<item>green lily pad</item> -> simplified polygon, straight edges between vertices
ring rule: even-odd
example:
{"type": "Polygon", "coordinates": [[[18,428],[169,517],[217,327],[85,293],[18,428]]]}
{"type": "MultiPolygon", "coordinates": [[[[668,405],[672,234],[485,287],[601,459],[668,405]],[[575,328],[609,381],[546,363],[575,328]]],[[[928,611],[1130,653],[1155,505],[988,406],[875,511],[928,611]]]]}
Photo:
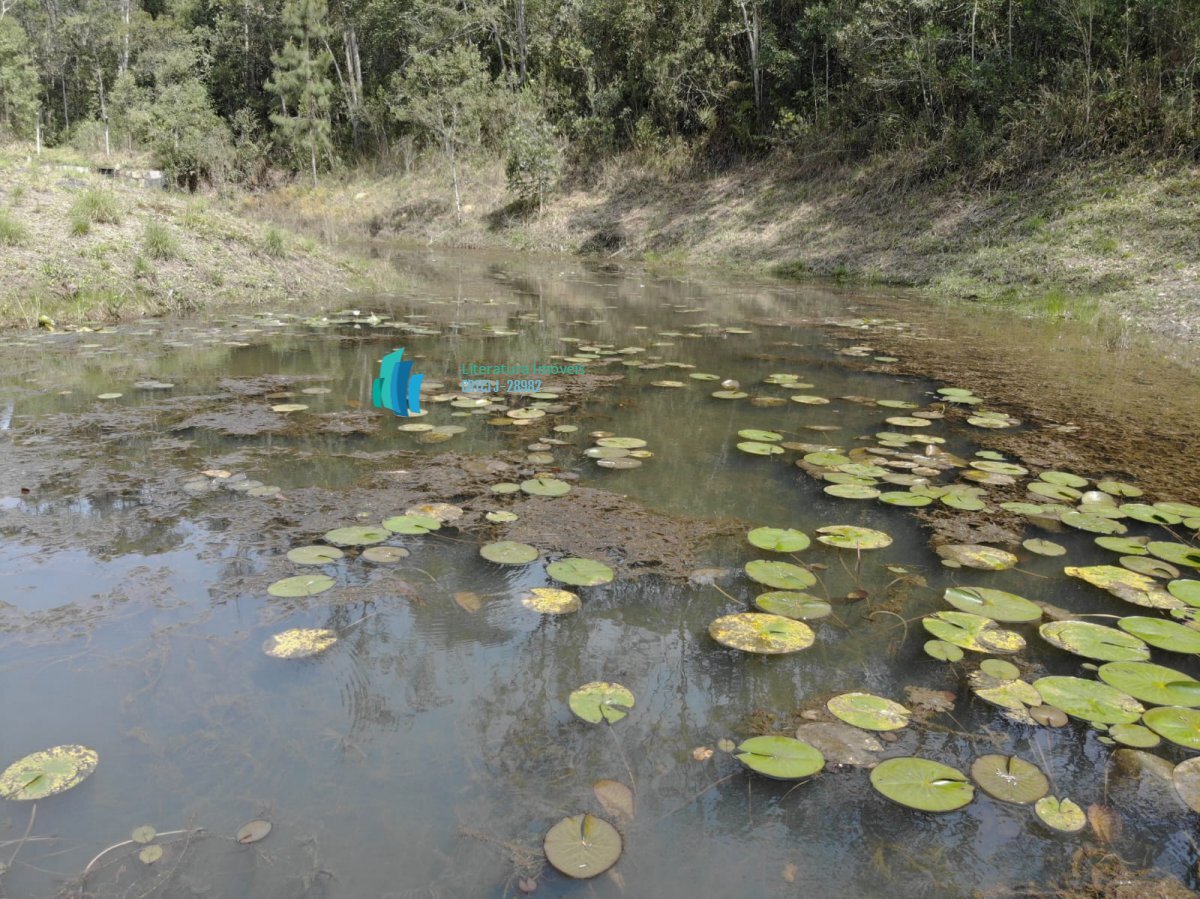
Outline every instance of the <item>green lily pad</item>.
{"type": "Polygon", "coordinates": [[[737,390],[721,390],[716,391],[711,394],[714,398],[729,400],[733,400],[745,398],[750,394],[743,391],[737,390]]]}
{"type": "Polygon", "coordinates": [[[943,611],[922,618],[922,624],[926,631],[939,639],[965,649],[983,653],[1012,653],[1021,651],[1025,646],[1025,639],[1019,634],[999,628],[992,619],[979,615],[954,611],[943,611]]]}
{"type": "Polygon", "coordinates": [[[1080,476],[1071,473],[1059,471],[1046,471],[1039,474],[1039,479],[1048,483],[1075,488],[1082,488],[1088,485],[1089,480],[1080,476]]]}
{"type": "Polygon", "coordinates": [[[852,461],[849,457],[836,452],[828,451],[817,451],[806,454],[802,460],[814,466],[823,467],[832,467],[844,464],[848,464],[852,461]]]}
{"type": "Polygon", "coordinates": [[[826,526],[818,529],[818,541],[827,545],[845,549],[862,550],[878,549],[889,546],[893,541],[891,537],[884,532],[867,528],[848,525],[826,526]]]}
{"type": "Polygon", "coordinates": [[[802,592],[772,591],[757,596],[754,601],[757,607],[765,612],[797,620],[808,620],[826,617],[832,613],[832,607],[828,602],[802,592]]]}
{"type": "Polygon", "coordinates": [[[531,495],[551,497],[557,497],[567,494],[571,488],[567,482],[553,478],[535,478],[521,482],[520,489],[526,493],[531,495]]]}
{"type": "Polygon", "coordinates": [[[389,518],[383,521],[383,526],[394,533],[405,535],[421,535],[441,529],[441,521],[432,517],[406,514],[389,518]]]}
{"type": "Polygon", "coordinates": [[[962,611],[977,614],[999,622],[1023,622],[1036,621],[1042,617],[1042,609],[1031,601],[1017,595],[996,589],[979,587],[954,587],[946,590],[945,599],[956,608],[962,611]]]}
{"type": "Polygon", "coordinates": [[[1143,661],[1149,658],[1150,653],[1145,643],[1139,638],[1115,629],[1094,623],[1074,620],[1048,622],[1039,628],[1040,635],[1049,643],[1074,654],[1101,661],[1143,661]]]}
{"type": "Polygon", "coordinates": [[[936,551],[939,556],[970,568],[986,570],[1002,570],[1013,567],[1019,562],[1018,558],[1009,552],[993,547],[980,544],[947,544],[936,547],[936,551]]]}
{"type": "Polygon", "coordinates": [[[831,484],[823,489],[823,493],[840,498],[864,500],[877,498],[881,492],[873,487],[861,484],[848,483],[846,484],[831,484]]]}
{"type": "Polygon", "coordinates": [[[409,551],[401,547],[381,546],[372,546],[363,550],[360,556],[363,560],[377,564],[394,564],[410,555],[409,551]]]}
{"type": "Polygon", "coordinates": [[[1132,555],[1143,556],[1149,554],[1145,547],[1150,539],[1143,537],[1099,536],[1094,541],[1097,545],[1123,555],[1132,555]]]}
{"type": "Polygon", "coordinates": [[[980,669],[989,676],[1002,681],[1011,681],[1020,678],[1020,670],[1013,664],[1001,659],[989,659],[980,662],[980,669]]]}
{"type": "Polygon", "coordinates": [[[87,747],[75,744],[66,744],[30,754],[10,765],[0,776],[0,797],[18,801],[41,800],[75,787],[94,772],[98,764],[98,752],[87,747]]]}
{"type": "Polygon", "coordinates": [[[1027,484],[1027,489],[1030,493],[1040,496],[1065,502],[1075,502],[1083,495],[1077,489],[1062,485],[1056,485],[1040,481],[1035,481],[1027,484]]]}
{"type": "Polygon", "coordinates": [[[888,731],[900,729],[908,725],[912,712],[904,706],[892,700],[872,694],[860,692],[852,692],[833,697],[826,704],[829,711],[836,717],[848,724],[865,730],[880,731],[888,731]]]}
{"type": "Polygon", "coordinates": [[[1200,580],[1181,579],[1170,582],[1167,586],[1167,590],[1171,595],[1192,607],[1200,607],[1200,580]]]}
{"type": "Polygon", "coordinates": [[[1194,757],[1186,760],[1174,767],[1172,775],[1172,781],[1177,793],[1187,806],[1196,812],[1200,814],[1200,757],[1194,757]]]}
{"type": "Polygon", "coordinates": [[[1200,568],[1200,548],[1177,543],[1156,541],[1147,544],[1147,550],[1153,555],[1167,562],[1177,565],[1200,568]]]}
{"type": "Polygon", "coordinates": [[[957,494],[946,494],[940,497],[940,501],[945,505],[963,511],[981,511],[987,508],[987,504],[977,497],[957,494]]]}
{"type": "Polygon", "coordinates": [[[270,595],[278,597],[299,597],[316,595],[325,592],[334,586],[335,582],[334,578],[323,574],[311,574],[288,577],[278,580],[269,585],[267,591],[270,595]]]}
{"type": "Polygon", "coordinates": [[[1180,602],[1152,578],[1116,566],[1100,565],[1101,566],[1080,567],[1066,566],[1063,571],[1069,576],[1076,577],[1102,589],[1123,600],[1142,607],[1165,609],[1180,607],[1180,602]]]}
{"type": "Polygon", "coordinates": [[[934,639],[926,642],[923,646],[923,650],[931,657],[940,661],[955,662],[960,661],[964,656],[963,650],[954,644],[938,639],[934,639]]]}
{"type": "Polygon", "coordinates": [[[880,494],[878,498],[881,502],[902,507],[920,507],[928,505],[934,501],[930,497],[906,491],[891,491],[880,494]]]}
{"type": "Polygon", "coordinates": [[[1098,675],[1102,681],[1142,701],[1158,705],[1169,705],[1187,707],[1200,707],[1200,682],[1179,671],[1149,662],[1111,662],[1099,667],[1098,675]]]}
{"type": "Polygon", "coordinates": [[[637,449],[647,446],[647,441],[641,438],[621,437],[605,437],[596,439],[596,445],[603,447],[629,449],[637,449]]]}
{"type": "Polygon", "coordinates": [[[1075,511],[1062,514],[1061,519],[1062,523],[1077,529],[1091,533],[1104,534],[1126,534],[1127,528],[1118,521],[1098,515],[1075,511]]]}
{"type": "Polygon", "coordinates": [[[975,760],[971,769],[971,776],[987,794],[998,800],[1023,805],[1033,803],[1047,794],[1050,787],[1048,779],[1035,765],[1015,756],[985,755],[975,760]]]}
{"type": "Polygon", "coordinates": [[[825,759],[821,752],[809,744],[787,736],[768,735],[750,738],[738,746],[736,758],[752,770],[770,778],[782,780],[795,780],[807,777],[819,771],[824,767],[825,759]]]}
{"type": "Polygon", "coordinates": [[[1059,544],[1049,540],[1037,538],[1033,538],[1023,541],[1022,546],[1029,551],[1039,555],[1050,557],[1054,557],[1063,555],[1067,552],[1066,548],[1059,544]]]}
{"type": "Polygon", "coordinates": [[[748,577],[757,582],[780,590],[793,591],[802,591],[817,583],[817,577],[806,569],[791,563],[755,560],[745,564],[744,569],[748,577]]]}
{"type": "Polygon", "coordinates": [[[1073,801],[1067,798],[1060,799],[1054,796],[1048,796],[1038,800],[1035,806],[1035,812],[1040,820],[1052,828],[1061,832],[1070,833],[1078,832],[1086,826],[1087,820],[1083,809],[1073,801]]]}
{"type": "Polygon", "coordinates": [[[1144,555],[1121,556],[1119,560],[1122,567],[1148,577],[1166,579],[1178,578],[1180,574],[1179,569],[1164,561],[1144,555]]]}
{"type": "Polygon", "coordinates": [[[792,553],[803,550],[810,546],[810,538],[800,530],[765,527],[759,527],[750,531],[747,536],[750,543],[758,548],[774,552],[792,553]]]}
{"type": "Polygon", "coordinates": [[[816,638],[812,629],[803,623],[780,615],[764,613],[740,613],[721,617],[709,624],[709,635],[717,642],[725,646],[757,654],[781,654],[799,651],[810,647],[816,638]]]}
{"type": "Polygon", "coordinates": [[[1052,676],[1039,679],[1032,684],[1046,704],[1059,709],[1071,716],[1085,721],[1106,724],[1134,723],[1143,715],[1144,708],[1135,698],[1107,684],[1081,678],[1066,676],[1052,676]]]}
{"type": "Polygon", "coordinates": [[[557,581],[576,586],[595,586],[610,583],[614,577],[613,569],[602,563],[594,560],[580,558],[567,558],[550,563],[546,569],[547,575],[557,581]]]}
{"type": "Polygon", "coordinates": [[[1191,750],[1200,750],[1200,710],[1171,706],[1165,706],[1148,710],[1143,717],[1144,724],[1165,739],[1191,750]]]}
{"type": "Polygon", "coordinates": [[[785,453],[784,448],[776,444],[759,442],[744,441],[736,444],[737,448],[741,451],[752,455],[767,456],[785,453]]]}
{"type": "Polygon", "coordinates": [[[337,642],[338,636],[336,632],[328,629],[299,628],[285,631],[271,636],[262,645],[262,651],[267,655],[274,658],[289,659],[305,658],[323,652],[337,642]]]}
{"type": "Polygon", "coordinates": [[[351,526],[332,530],[324,535],[324,539],[330,543],[340,546],[359,546],[380,543],[392,537],[392,532],[383,527],[367,526],[351,526]]]}
{"type": "Polygon", "coordinates": [[[1111,726],[1108,730],[1108,736],[1122,745],[1138,748],[1151,748],[1161,744],[1161,738],[1152,731],[1142,725],[1134,724],[1118,724],[1111,726]]]}
{"type": "Polygon", "coordinates": [[[329,564],[344,557],[344,553],[335,547],[318,545],[295,547],[287,553],[288,560],[296,564],[311,565],[320,565],[329,564]]]}
{"type": "Polygon", "coordinates": [[[531,545],[509,541],[500,541],[481,546],[480,555],[487,560],[497,564],[508,565],[524,565],[535,561],[539,555],[539,550],[531,545]]]}
{"type": "Polygon", "coordinates": [[[1178,524],[1183,520],[1183,516],[1172,512],[1164,511],[1152,505],[1143,503],[1128,503],[1120,505],[1120,511],[1132,519],[1153,524],[1171,525],[1178,524]]]}
{"type": "Polygon", "coordinates": [[[1200,653],[1200,631],[1177,623],[1157,618],[1138,616],[1127,616],[1117,622],[1120,629],[1141,639],[1151,646],[1173,652],[1188,654],[1200,653]]]}
{"type": "Polygon", "coordinates": [[[562,874],[575,879],[588,879],[602,874],[614,865],[619,858],[623,848],[622,839],[616,828],[606,821],[590,814],[584,814],[562,819],[549,830],[544,839],[543,848],[549,863],[562,874]]]}
{"type": "Polygon", "coordinates": [[[776,432],[754,429],[743,429],[738,431],[738,436],[745,440],[763,443],[771,443],[783,440],[783,435],[776,432]]]}
{"type": "Polygon", "coordinates": [[[612,724],[624,718],[635,705],[634,695],[622,685],[609,682],[591,682],[580,687],[571,693],[568,702],[571,711],[579,717],[590,723],[606,722],[612,724]]]}
{"type": "Polygon", "coordinates": [[[928,812],[947,812],[962,808],[974,798],[974,788],[961,771],[940,763],[915,757],[899,757],[885,760],[872,770],[870,780],[875,789],[886,797],[902,805],[928,812]]]}
{"type": "Polygon", "coordinates": [[[509,494],[519,492],[521,488],[519,484],[508,482],[501,482],[494,485],[490,488],[492,492],[499,494],[509,494]]]}
{"type": "Polygon", "coordinates": [[[1003,461],[991,460],[975,461],[970,463],[971,467],[984,472],[1014,476],[1021,476],[1028,473],[1028,469],[1020,465],[1013,463],[1003,461]]]}

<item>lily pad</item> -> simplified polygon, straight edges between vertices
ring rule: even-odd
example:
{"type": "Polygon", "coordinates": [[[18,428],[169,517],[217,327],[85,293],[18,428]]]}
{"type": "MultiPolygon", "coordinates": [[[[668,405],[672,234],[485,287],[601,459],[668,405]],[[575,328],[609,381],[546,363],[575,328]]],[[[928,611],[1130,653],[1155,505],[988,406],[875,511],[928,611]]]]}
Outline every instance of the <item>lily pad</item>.
{"type": "Polygon", "coordinates": [[[608,682],[591,682],[580,687],[571,693],[568,702],[571,711],[586,722],[597,724],[603,722],[612,724],[624,718],[635,705],[635,698],[631,691],[619,684],[608,682]]]}
{"type": "Polygon", "coordinates": [[[980,669],[989,676],[1004,681],[1011,681],[1020,678],[1020,670],[1013,664],[1004,660],[998,659],[985,659],[980,665],[980,669]]]}
{"type": "Polygon", "coordinates": [[[766,527],[759,527],[750,531],[747,536],[750,543],[758,548],[774,552],[792,553],[803,550],[810,546],[811,540],[806,534],[798,530],[766,527]]]}
{"type": "Polygon", "coordinates": [[[1171,595],[1192,607],[1200,607],[1200,580],[1181,579],[1170,582],[1167,586],[1167,590],[1171,595]]]}
{"type": "Polygon", "coordinates": [[[827,545],[845,549],[862,550],[877,549],[887,547],[893,542],[891,537],[884,532],[867,528],[848,525],[826,526],[818,529],[818,541],[827,545]]]}
{"type": "Polygon", "coordinates": [[[481,556],[491,562],[506,565],[524,565],[535,561],[539,555],[539,550],[531,545],[509,541],[500,541],[484,545],[480,550],[481,556]]]}
{"type": "Polygon", "coordinates": [[[274,658],[289,659],[303,658],[315,655],[326,650],[337,642],[338,636],[334,630],[301,628],[284,631],[268,638],[262,645],[262,651],[267,655],[274,658]]]}
{"type": "Polygon", "coordinates": [[[709,634],[715,641],[731,648],[758,654],[781,654],[799,651],[810,647],[816,638],[812,629],[803,623],[780,615],[748,612],[722,616],[709,624],[709,634]]]}
{"type": "Polygon", "coordinates": [[[1147,555],[1122,556],[1119,560],[1121,566],[1134,572],[1148,577],[1166,579],[1178,578],[1180,574],[1179,569],[1172,565],[1159,559],[1152,558],[1147,555]]]}
{"type": "Polygon", "coordinates": [[[1161,740],[1159,736],[1144,726],[1136,724],[1118,724],[1110,727],[1107,735],[1122,745],[1138,748],[1151,748],[1160,744],[1161,740]]]}
{"type": "Polygon", "coordinates": [[[971,776],[989,796],[1002,801],[1023,805],[1033,803],[1047,794],[1050,787],[1048,779],[1035,765],[1015,756],[986,755],[979,757],[972,765],[971,776]]]}
{"type": "Polygon", "coordinates": [[[757,442],[771,443],[783,440],[783,435],[777,432],[754,429],[743,429],[738,431],[738,436],[745,440],[757,442]]]}
{"type": "Polygon", "coordinates": [[[1029,551],[1042,556],[1054,557],[1063,555],[1067,552],[1066,548],[1059,544],[1049,540],[1037,538],[1032,538],[1023,541],[1022,546],[1029,551]]]}
{"type": "Polygon", "coordinates": [[[1031,601],[1017,595],[1000,590],[980,587],[953,587],[946,590],[945,599],[953,606],[961,611],[977,614],[999,622],[1023,622],[1036,621],[1042,617],[1042,609],[1031,601]]]}
{"type": "Polygon", "coordinates": [[[623,437],[605,437],[596,439],[596,445],[602,447],[627,449],[637,449],[647,446],[647,441],[639,438],[623,437]]]}
{"type": "Polygon", "coordinates": [[[564,495],[570,491],[570,486],[567,482],[553,478],[535,478],[521,482],[520,489],[526,493],[538,496],[556,497],[564,495]]]}
{"type": "Polygon", "coordinates": [[[911,714],[910,710],[895,701],[869,693],[853,692],[832,697],[826,704],[829,711],[836,717],[848,724],[865,730],[878,731],[888,731],[900,729],[908,725],[911,714]]]}
{"type": "Polygon", "coordinates": [[[840,498],[862,500],[873,499],[881,496],[881,491],[868,485],[851,483],[832,484],[823,488],[823,493],[840,498]]]}
{"type": "Polygon", "coordinates": [[[547,575],[557,581],[576,586],[595,586],[609,583],[613,580],[614,572],[609,566],[597,561],[580,558],[567,558],[550,563],[546,569],[547,575]]]}
{"type": "Polygon", "coordinates": [[[743,441],[736,444],[738,450],[752,455],[767,456],[785,453],[784,448],[776,444],[759,442],[743,441]]]}
{"type": "Polygon", "coordinates": [[[1115,629],[1094,623],[1074,620],[1048,622],[1039,628],[1040,635],[1049,643],[1074,654],[1101,661],[1145,661],[1150,655],[1147,645],[1139,638],[1115,629]]]}
{"type": "Polygon", "coordinates": [[[131,833],[131,839],[137,843],[146,844],[151,843],[157,834],[156,829],[150,825],[143,825],[133,829],[131,833]]]}
{"type": "Polygon", "coordinates": [[[522,597],[521,602],[527,608],[539,613],[557,615],[571,613],[577,611],[582,607],[578,595],[566,590],[551,588],[532,588],[529,593],[522,597]]]}
{"type": "Polygon", "coordinates": [[[271,832],[272,828],[271,822],[261,819],[256,819],[242,826],[238,831],[236,835],[237,842],[241,844],[251,844],[262,840],[271,832]]]}
{"type": "Polygon", "coordinates": [[[1110,662],[1098,668],[1098,675],[1102,681],[1142,701],[1158,705],[1170,705],[1186,707],[1200,707],[1200,682],[1188,675],[1167,667],[1147,662],[1110,662]]]}
{"type": "Polygon", "coordinates": [[[324,539],[333,544],[340,546],[360,546],[380,543],[392,537],[392,532],[383,527],[365,526],[353,526],[335,529],[324,534],[324,539]]]}
{"type": "Polygon", "coordinates": [[[66,744],[30,754],[10,765],[0,776],[0,797],[18,801],[41,800],[75,787],[94,772],[98,764],[98,752],[87,747],[75,744],[66,744]]]}
{"type": "Polygon", "coordinates": [[[1177,623],[1157,618],[1140,616],[1127,616],[1117,622],[1119,628],[1129,634],[1136,636],[1151,646],[1177,653],[1190,654],[1200,653],[1200,631],[1177,623]]]}
{"type": "Polygon", "coordinates": [[[936,551],[939,556],[970,568],[988,570],[1004,570],[1015,566],[1019,560],[1015,555],[997,548],[980,544],[948,544],[936,547],[936,551]]]}
{"type": "Polygon", "coordinates": [[[1047,796],[1037,801],[1035,805],[1035,812],[1040,820],[1048,826],[1056,830],[1067,833],[1074,833],[1083,829],[1087,822],[1086,814],[1080,806],[1068,798],[1060,798],[1053,796],[1047,796]]]}
{"type": "Polygon", "coordinates": [[[1087,567],[1065,567],[1064,571],[1068,576],[1077,577],[1112,594],[1125,601],[1145,607],[1166,609],[1179,607],[1179,601],[1165,590],[1158,582],[1144,575],[1115,566],[1100,565],[1087,567]]]}
{"type": "Polygon", "coordinates": [[[878,756],[884,749],[884,744],[872,734],[841,722],[807,722],[798,726],[795,738],[812,746],[822,753],[828,763],[868,768],[877,764],[878,756]]]}
{"type": "Polygon", "coordinates": [[[163,856],[163,847],[158,844],[145,846],[138,854],[139,860],[148,865],[155,863],[163,856]]]}
{"type": "Polygon", "coordinates": [[[1045,703],[1061,710],[1070,716],[1094,723],[1109,724],[1135,723],[1144,711],[1144,707],[1133,697],[1107,684],[1081,678],[1066,676],[1052,676],[1039,679],[1032,684],[1045,703]]]}
{"type": "Polygon", "coordinates": [[[881,502],[902,507],[920,507],[928,505],[933,502],[931,497],[906,491],[891,491],[880,494],[878,498],[881,502]]]}
{"type": "Polygon", "coordinates": [[[1060,519],[1062,523],[1077,529],[1096,534],[1123,534],[1127,532],[1127,528],[1118,521],[1095,514],[1091,514],[1077,511],[1063,513],[1060,519]]]}
{"type": "Polygon", "coordinates": [[[383,526],[394,533],[405,535],[422,535],[441,529],[441,521],[433,517],[418,515],[406,514],[398,516],[391,517],[383,521],[383,526]]]}
{"type": "Polygon", "coordinates": [[[1165,706],[1152,709],[1146,712],[1143,718],[1145,725],[1165,739],[1191,750],[1200,750],[1200,710],[1171,706],[1165,706]]]}
{"type": "Polygon", "coordinates": [[[943,611],[922,618],[922,624],[926,631],[939,639],[968,650],[984,653],[1012,653],[1021,651],[1025,646],[1025,640],[1020,634],[999,628],[995,621],[984,616],[955,611],[943,611]]]}
{"type": "Polygon", "coordinates": [[[927,812],[949,812],[963,807],[974,799],[974,788],[961,771],[941,763],[915,757],[901,757],[884,760],[871,772],[870,779],[876,790],[886,797],[905,806],[927,812]]]}
{"type": "Polygon", "coordinates": [[[1200,568],[1200,548],[1177,543],[1156,541],[1147,544],[1147,550],[1153,555],[1167,562],[1177,565],[1200,568]]]}
{"type": "Polygon", "coordinates": [[[360,556],[361,559],[377,564],[394,564],[410,555],[409,551],[401,547],[379,546],[373,546],[363,550],[360,556]]]}
{"type": "Polygon", "coordinates": [[[1125,555],[1132,555],[1143,556],[1148,554],[1145,545],[1149,542],[1149,538],[1140,537],[1101,536],[1096,538],[1094,542],[1103,548],[1125,555]]]}
{"type": "Polygon", "coordinates": [[[827,602],[819,598],[802,592],[782,591],[771,591],[757,596],[754,601],[757,607],[765,612],[797,620],[807,620],[823,618],[831,614],[832,606],[827,602]]]}
{"type": "Polygon", "coordinates": [[[922,649],[931,657],[941,661],[956,662],[961,660],[964,656],[963,650],[954,644],[938,639],[926,641],[922,649]]]}
{"type": "Polygon", "coordinates": [[[294,576],[278,580],[269,585],[267,591],[271,596],[291,598],[316,595],[325,592],[334,586],[335,582],[334,578],[323,574],[311,574],[294,576]]]}
{"type": "Polygon", "coordinates": [[[817,583],[817,577],[806,569],[791,563],[755,560],[745,564],[744,569],[748,577],[757,582],[780,590],[791,591],[802,591],[817,583]]]}
{"type": "Polygon", "coordinates": [[[287,559],[295,564],[310,565],[320,565],[329,564],[343,558],[344,554],[341,550],[331,546],[312,545],[293,548],[287,552],[287,559]]]}
{"type": "Polygon", "coordinates": [[[622,839],[616,828],[605,820],[588,813],[562,819],[547,831],[543,846],[547,859],[554,868],[566,876],[577,879],[588,879],[603,873],[615,864],[622,852],[622,839]]]}
{"type": "Polygon", "coordinates": [[[736,758],[752,770],[770,778],[782,780],[793,780],[805,778],[824,768],[825,760],[821,752],[809,744],[787,736],[769,735],[750,738],[737,747],[738,751],[736,758]]]}

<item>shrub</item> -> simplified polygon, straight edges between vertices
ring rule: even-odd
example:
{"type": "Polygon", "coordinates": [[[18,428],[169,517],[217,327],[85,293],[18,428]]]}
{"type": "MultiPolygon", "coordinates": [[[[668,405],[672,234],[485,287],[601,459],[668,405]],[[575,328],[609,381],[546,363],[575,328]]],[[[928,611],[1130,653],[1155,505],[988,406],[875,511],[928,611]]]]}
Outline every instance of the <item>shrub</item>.
{"type": "Polygon", "coordinates": [[[269,228],[264,235],[263,244],[263,252],[267,255],[274,258],[282,258],[286,256],[286,248],[283,234],[278,230],[274,228],[269,228]]]}
{"type": "Polygon", "coordinates": [[[109,191],[99,190],[88,190],[78,196],[70,209],[70,215],[73,220],[77,218],[85,219],[89,223],[114,224],[120,224],[121,218],[121,211],[115,195],[109,191]]]}
{"type": "Polygon", "coordinates": [[[73,236],[86,236],[90,231],[91,222],[87,216],[81,213],[72,212],[70,216],[70,234],[73,236]]]}
{"type": "Polygon", "coordinates": [[[154,222],[150,222],[146,224],[143,236],[143,247],[145,254],[154,259],[163,260],[171,259],[178,255],[179,249],[178,243],[173,236],[163,225],[154,222]]]}
{"type": "Polygon", "coordinates": [[[6,210],[0,209],[0,244],[12,246],[24,243],[28,235],[27,229],[6,210]]]}

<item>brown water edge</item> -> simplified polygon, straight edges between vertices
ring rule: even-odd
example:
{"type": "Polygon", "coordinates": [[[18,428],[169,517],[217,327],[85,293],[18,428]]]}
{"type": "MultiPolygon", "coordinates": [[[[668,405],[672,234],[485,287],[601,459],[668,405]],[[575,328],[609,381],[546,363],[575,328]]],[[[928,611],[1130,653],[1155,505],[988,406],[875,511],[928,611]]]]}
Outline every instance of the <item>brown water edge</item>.
{"type": "Polygon", "coordinates": [[[985,400],[987,408],[1006,410],[1032,427],[1014,431],[965,428],[974,439],[1020,459],[1037,469],[1064,469],[1094,478],[1104,476],[1133,481],[1157,499],[1200,503],[1200,465],[1196,464],[1200,424],[1200,348],[1147,340],[1125,345],[1123,336],[1081,326],[1067,327],[984,311],[974,317],[947,313],[944,308],[914,305],[904,308],[905,329],[873,328],[867,330],[831,325],[834,334],[899,358],[898,363],[878,364],[863,360],[862,367],[868,371],[919,376],[970,389],[985,400]]]}

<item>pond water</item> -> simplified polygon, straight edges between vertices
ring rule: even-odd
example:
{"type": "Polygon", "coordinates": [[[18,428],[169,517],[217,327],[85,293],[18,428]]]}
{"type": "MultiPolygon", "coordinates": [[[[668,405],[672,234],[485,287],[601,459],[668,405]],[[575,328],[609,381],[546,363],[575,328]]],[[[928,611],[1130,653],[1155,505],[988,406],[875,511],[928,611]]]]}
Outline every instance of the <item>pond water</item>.
{"type": "MultiPolygon", "coordinates": [[[[1076,614],[1190,619],[1166,585],[1195,579],[1196,512],[1160,515],[1161,525],[1112,509],[1187,497],[1123,497],[1087,515],[1184,553],[1147,588],[1116,588],[1165,608],[1140,608],[1063,571],[1064,566],[1118,565],[1122,556],[1154,560],[1140,545],[1117,552],[1096,545],[1097,533],[1056,522],[1079,498],[1031,519],[999,503],[1057,501],[1025,490],[1040,468],[989,484],[961,479],[971,463],[998,461],[993,442],[1032,426],[972,427],[964,418],[995,407],[947,402],[943,383],[887,371],[894,357],[866,347],[930,313],[899,299],[822,288],[611,270],[578,262],[396,252],[412,286],[400,296],[335,298],[324,308],[145,322],[96,333],[7,335],[0,362],[0,767],[57,744],[84,744],[100,754],[95,774],[65,793],[31,802],[0,800],[1,896],[506,897],[533,886],[541,896],[949,896],[1068,882],[1104,852],[1197,889],[1196,818],[1171,782],[1171,768],[1200,749],[1166,740],[1138,754],[1078,717],[1059,727],[1016,722],[974,696],[968,678],[990,654],[970,651],[955,664],[929,657],[921,617],[951,609],[943,594],[952,586],[997,588],[1076,614]],[[969,805],[941,815],[911,809],[879,795],[866,768],[836,764],[800,782],[751,774],[727,748],[759,733],[793,734],[809,720],[832,721],[825,700],[860,690],[902,702],[915,714],[874,755],[933,759],[967,774],[981,755],[1016,755],[1041,769],[1053,795],[1098,808],[1081,833],[1056,833],[1027,805],[997,801],[978,789],[969,805]],[[813,646],[776,657],[724,647],[708,635],[714,618],[751,609],[762,587],[742,567],[759,558],[804,565],[833,613],[811,621],[813,646]],[[297,566],[285,554],[340,526],[376,525],[420,502],[449,502],[467,511],[434,533],[386,539],[409,554],[390,565],[368,562],[354,546],[326,566],[297,566]],[[1016,566],[994,571],[942,565],[918,512],[874,499],[874,491],[905,491],[921,476],[926,484],[982,488],[961,510],[933,495],[938,537],[1016,535],[1016,566]],[[562,817],[589,812],[618,824],[625,848],[616,867],[593,880],[573,881],[543,862],[542,837],[562,817]],[[501,395],[491,410],[455,405],[463,365],[582,364],[587,374],[543,378],[551,400],[501,395]],[[612,583],[575,588],[583,608],[567,616],[539,615],[520,602],[530,589],[555,585],[546,564],[576,554],[613,567],[612,583]],[[401,345],[427,381],[422,417],[405,420],[371,407],[381,357],[401,345]],[[859,553],[814,542],[792,555],[755,548],[745,534],[760,525],[815,533],[834,524],[885,531],[891,545],[859,553]],[[637,702],[613,725],[584,723],[567,706],[571,691],[594,680],[622,683],[637,702]],[[263,654],[264,640],[289,628],[331,628],[340,639],[322,654],[288,661],[263,654]],[[639,468],[603,468],[585,454],[596,430],[647,441],[639,468]],[[480,558],[480,545],[508,538],[536,546],[535,563],[501,566],[480,558]],[[328,574],[335,586],[314,596],[276,597],[266,587],[297,574],[328,574]],[[627,784],[636,799],[632,818],[605,808],[593,788],[603,778],[627,784]],[[540,474],[572,485],[563,497],[490,491],[540,474]],[[147,866],[133,841],[88,861],[149,823],[164,854],[147,866]],[[274,826],[264,841],[240,846],[233,837],[245,822],[262,818],[274,826]],[[851,450],[851,462],[796,466],[806,453],[851,450]],[[828,476],[863,487],[864,500],[830,496],[828,476]],[[1066,554],[1047,557],[1020,547],[1026,537],[1053,540],[1066,554]],[[550,412],[519,425],[504,412],[540,404],[550,412]],[[397,428],[415,424],[462,427],[450,436],[397,428]],[[489,523],[487,511],[513,511],[516,522],[489,523]],[[769,456],[742,451],[739,442],[777,447],[769,456]],[[779,437],[739,438],[749,428],[779,437]],[[927,412],[926,422],[887,423],[927,412]]],[[[1028,645],[1008,658],[1028,683],[1052,674],[1094,679],[1088,658],[1051,645],[1037,631],[1046,619],[1006,625],[1028,645]]],[[[1151,648],[1150,660],[1199,677],[1195,655],[1151,648]]],[[[1062,347],[1094,339],[1010,322],[1062,347]]],[[[938,311],[959,334],[983,327],[978,314],[938,311]]],[[[1088,491],[1123,468],[1081,472],[1088,491]]]]}

